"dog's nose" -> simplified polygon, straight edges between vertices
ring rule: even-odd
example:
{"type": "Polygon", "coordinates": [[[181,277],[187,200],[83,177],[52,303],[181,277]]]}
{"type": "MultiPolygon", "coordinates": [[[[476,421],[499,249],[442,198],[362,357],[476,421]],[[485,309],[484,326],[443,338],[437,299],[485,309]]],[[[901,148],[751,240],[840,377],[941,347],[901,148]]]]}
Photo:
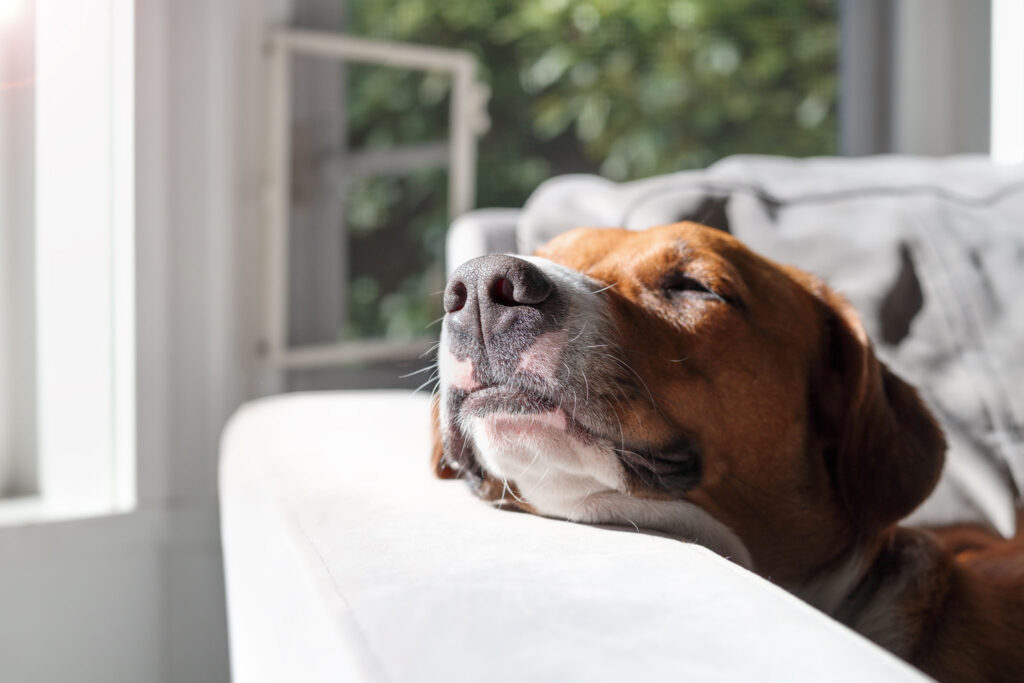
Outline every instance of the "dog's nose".
{"type": "Polygon", "coordinates": [[[522,259],[506,255],[489,255],[469,261],[458,268],[449,279],[444,295],[444,306],[450,324],[453,328],[467,331],[479,321],[479,332],[485,339],[504,330],[521,317],[523,307],[536,309],[549,299],[553,290],[552,282],[533,264],[522,259]]]}

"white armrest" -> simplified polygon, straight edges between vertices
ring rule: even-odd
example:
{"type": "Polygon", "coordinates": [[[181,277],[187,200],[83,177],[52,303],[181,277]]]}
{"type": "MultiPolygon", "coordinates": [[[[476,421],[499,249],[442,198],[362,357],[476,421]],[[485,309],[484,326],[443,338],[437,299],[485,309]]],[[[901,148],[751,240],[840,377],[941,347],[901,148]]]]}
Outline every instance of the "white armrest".
{"type": "Polygon", "coordinates": [[[232,420],[223,438],[220,489],[234,681],[578,681],[689,680],[924,681],[908,666],[778,588],[699,547],[659,537],[596,528],[495,509],[473,497],[460,481],[436,481],[428,471],[428,398],[396,392],[350,392],[285,396],[248,404],[232,420]]]}

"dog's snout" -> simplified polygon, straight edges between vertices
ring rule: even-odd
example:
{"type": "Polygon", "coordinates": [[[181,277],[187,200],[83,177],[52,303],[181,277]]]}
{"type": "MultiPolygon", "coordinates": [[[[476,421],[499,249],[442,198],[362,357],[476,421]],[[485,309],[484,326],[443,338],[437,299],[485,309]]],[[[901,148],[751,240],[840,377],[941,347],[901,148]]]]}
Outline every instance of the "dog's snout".
{"type": "Polygon", "coordinates": [[[539,268],[526,260],[506,255],[490,255],[471,260],[458,268],[450,278],[444,294],[444,307],[451,323],[460,326],[472,319],[479,320],[479,331],[483,336],[488,337],[512,323],[517,317],[515,309],[519,307],[539,307],[551,297],[554,286],[539,268]]]}

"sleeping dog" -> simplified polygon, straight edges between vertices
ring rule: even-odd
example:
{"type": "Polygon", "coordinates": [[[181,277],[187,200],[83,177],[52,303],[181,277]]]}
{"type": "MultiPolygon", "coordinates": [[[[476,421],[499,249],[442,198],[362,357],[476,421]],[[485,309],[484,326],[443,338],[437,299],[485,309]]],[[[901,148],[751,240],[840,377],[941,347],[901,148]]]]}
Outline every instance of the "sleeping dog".
{"type": "Polygon", "coordinates": [[[637,232],[618,229],[577,229],[555,239],[533,257],[491,255],[468,262],[452,273],[444,295],[445,316],[438,359],[440,374],[434,466],[439,477],[463,477],[480,497],[515,509],[577,522],[624,525],[698,542],[782,586],[940,680],[1020,680],[1024,675],[1024,538],[1006,541],[981,527],[917,530],[896,525],[936,486],[946,447],[942,432],[916,392],[877,359],[857,315],[843,299],[810,274],[758,257],[730,235],[689,222],[637,232]]]}

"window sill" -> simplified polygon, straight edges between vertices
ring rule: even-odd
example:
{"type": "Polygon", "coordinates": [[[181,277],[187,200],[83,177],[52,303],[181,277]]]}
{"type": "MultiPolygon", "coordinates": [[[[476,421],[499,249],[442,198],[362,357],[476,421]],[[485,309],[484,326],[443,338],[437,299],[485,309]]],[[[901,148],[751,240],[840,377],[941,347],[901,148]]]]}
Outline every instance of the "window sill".
{"type": "Polygon", "coordinates": [[[133,511],[132,507],[118,506],[114,504],[71,506],[54,504],[39,496],[24,496],[12,498],[0,499],[0,530],[12,527],[19,527],[123,514],[133,511]]]}

